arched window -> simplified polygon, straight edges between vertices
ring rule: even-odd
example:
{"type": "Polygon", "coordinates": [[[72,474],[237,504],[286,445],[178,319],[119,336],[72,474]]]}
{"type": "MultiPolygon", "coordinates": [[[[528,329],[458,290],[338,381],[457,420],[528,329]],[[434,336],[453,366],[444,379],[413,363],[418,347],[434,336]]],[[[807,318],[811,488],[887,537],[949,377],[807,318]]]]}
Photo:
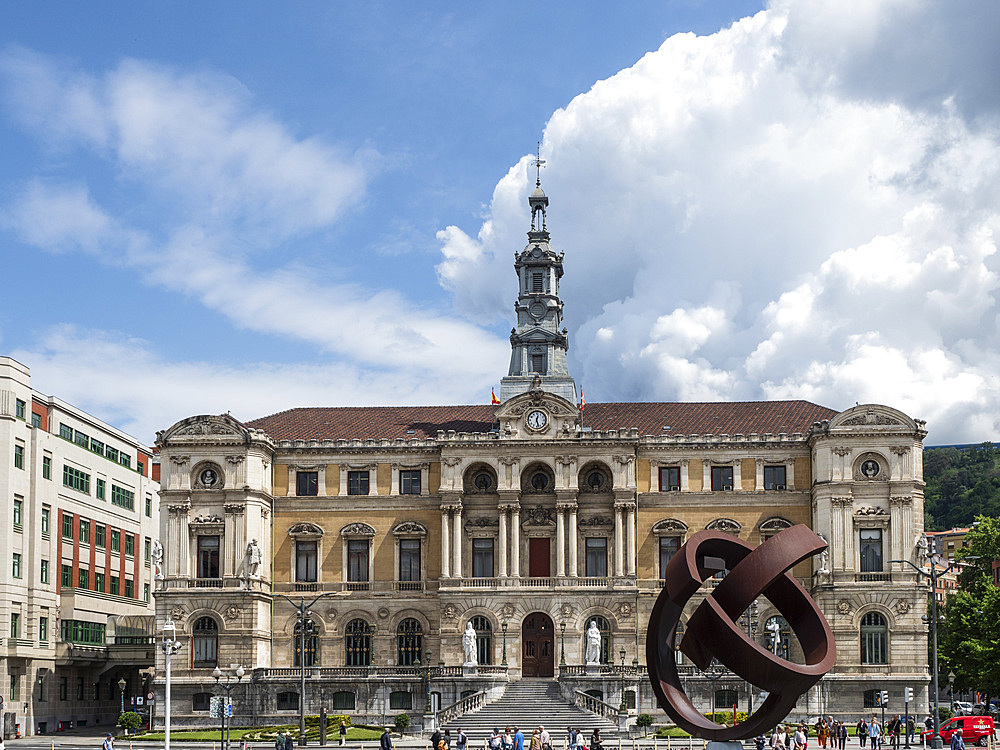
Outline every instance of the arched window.
{"type": "Polygon", "coordinates": [[[211,617],[201,617],[194,624],[192,631],[192,644],[193,668],[213,668],[217,665],[218,633],[218,625],[211,617]]]}
{"type": "Polygon", "coordinates": [[[369,666],[371,662],[371,634],[370,625],[362,619],[358,618],[349,622],[345,629],[345,665],[350,666],[369,666]]]}
{"type": "Polygon", "coordinates": [[[400,622],[397,628],[397,665],[402,666],[410,666],[421,663],[422,641],[422,625],[416,618],[406,618],[400,622]]]}
{"type": "Polygon", "coordinates": [[[492,633],[492,626],[489,620],[484,616],[478,615],[471,618],[472,625],[477,634],[477,660],[480,665],[493,665],[492,633]]]}
{"type": "Polygon", "coordinates": [[[868,612],[862,618],[860,631],[861,639],[861,664],[888,664],[888,627],[885,618],[877,612],[868,612]]]}
{"type": "MultiPolygon", "coordinates": [[[[611,627],[609,621],[604,617],[599,615],[595,615],[586,618],[586,628],[588,628],[591,621],[596,622],[599,631],[601,635],[599,659],[599,663],[604,664],[612,663],[611,652],[611,627]]],[[[584,634],[584,651],[586,648],[586,634],[584,634]]]]}
{"type": "MultiPolygon", "coordinates": [[[[314,628],[307,627],[305,639],[305,660],[304,667],[308,667],[318,666],[318,637],[315,632],[314,628]]],[[[301,658],[302,641],[301,640],[301,625],[297,622],[294,629],[293,647],[294,657],[294,666],[299,667],[303,666],[301,658]]]]}
{"type": "Polygon", "coordinates": [[[731,709],[738,703],[738,691],[731,689],[720,689],[715,691],[714,697],[715,701],[715,707],[717,710],[722,709],[731,709]]]}
{"type": "Polygon", "coordinates": [[[771,652],[785,659],[789,659],[790,649],[791,632],[787,622],[782,616],[773,616],[768,618],[765,624],[765,644],[771,652]]]}

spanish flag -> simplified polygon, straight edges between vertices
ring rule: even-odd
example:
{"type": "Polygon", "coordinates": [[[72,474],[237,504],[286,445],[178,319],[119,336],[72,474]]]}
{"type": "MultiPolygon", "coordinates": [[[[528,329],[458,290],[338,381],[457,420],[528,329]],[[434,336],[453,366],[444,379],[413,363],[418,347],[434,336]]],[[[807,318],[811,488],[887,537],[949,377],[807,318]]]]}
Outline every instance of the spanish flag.
{"type": "Polygon", "coordinates": [[[502,402],[498,399],[495,393],[493,388],[491,388],[491,404],[494,405],[498,405],[502,402]]]}
{"type": "Polygon", "coordinates": [[[582,388],[581,386],[580,394],[580,398],[579,407],[582,413],[584,410],[585,404],[584,393],[582,388]]]}

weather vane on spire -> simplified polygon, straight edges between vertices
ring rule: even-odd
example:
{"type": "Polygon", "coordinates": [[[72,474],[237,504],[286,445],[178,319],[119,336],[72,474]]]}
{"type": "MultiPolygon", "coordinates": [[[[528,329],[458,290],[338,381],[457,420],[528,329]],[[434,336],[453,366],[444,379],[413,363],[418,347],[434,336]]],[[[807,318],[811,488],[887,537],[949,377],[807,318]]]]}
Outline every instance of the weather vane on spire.
{"type": "Polygon", "coordinates": [[[536,169],[536,187],[540,187],[540,171],[541,167],[545,165],[546,162],[540,158],[540,141],[537,142],[536,159],[532,162],[536,169]]]}

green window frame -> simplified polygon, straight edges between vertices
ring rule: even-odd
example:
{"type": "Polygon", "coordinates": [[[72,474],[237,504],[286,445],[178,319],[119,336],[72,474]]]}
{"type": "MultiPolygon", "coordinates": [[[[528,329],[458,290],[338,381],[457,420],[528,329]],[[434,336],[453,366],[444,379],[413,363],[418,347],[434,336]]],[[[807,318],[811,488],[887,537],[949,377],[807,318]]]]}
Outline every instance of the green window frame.
{"type": "Polygon", "coordinates": [[[64,564],[61,567],[61,574],[60,585],[63,587],[72,587],[72,566],[64,564]]]}
{"type": "Polygon", "coordinates": [[[20,469],[24,470],[25,454],[25,446],[20,444],[15,444],[14,449],[14,467],[20,469]]]}
{"type": "Polygon", "coordinates": [[[61,533],[63,538],[69,540],[73,540],[74,522],[74,515],[66,512],[62,517],[62,529],[61,533]]]}
{"type": "Polygon", "coordinates": [[[145,499],[145,516],[152,518],[152,495],[147,495],[145,499]]]}
{"type": "Polygon", "coordinates": [[[120,552],[120,531],[112,529],[110,533],[110,547],[112,552],[120,552]]]}
{"type": "Polygon", "coordinates": [[[124,582],[124,596],[127,598],[134,598],[134,583],[132,579],[126,578],[124,582]]]}
{"type": "MultiPolygon", "coordinates": [[[[10,634],[10,638],[20,638],[20,613],[11,613],[10,634]]],[[[12,689],[12,699],[13,697],[13,687],[12,689]]]]}
{"type": "Polygon", "coordinates": [[[119,591],[119,577],[115,576],[111,576],[109,584],[109,593],[112,595],[118,595],[119,591]]]}
{"type": "Polygon", "coordinates": [[[104,592],[105,584],[105,573],[101,572],[95,571],[94,578],[94,590],[100,592],[104,592]]]}
{"type": "Polygon", "coordinates": [[[12,511],[13,515],[13,525],[19,530],[23,523],[23,499],[15,498],[13,502],[13,507],[12,511]]]}
{"type": "Polygon", "coordinates": [[[15,404],[15,415],[17,419],[26,420],[26,402],[20,399],[16,399],[15,404]]]}
{"type": "Polygon", "coordinates": [[[106,458],[117,463],[119,455],[119,451],[111,446],[107,446],[105,454],[106,458]]]}
{"type": "Polygon", "coordinates": [[[148,603],[150,599],[150,585],[147,583],[143,583],[143,601],[148,603]]]}
{"type": "Polygon", "coordinates": [[[74,429],[73,434],[73,442],[82,447],[89,449],[90,439],[88,435],[79,431],[74,429]]]}
{"type": "Polygon", "coordinates": [[[77,587],[81,589],[90,589],[90,580],[89,569],[81,567],[78,568],[77,587]]]}
{"type": "Polygon", "coordinates": [[[72,442],[73,438],[73,430],[70,426],[60,422],[60,427],[59,436],[64,439],[72,442]]]}
{"type": "Polygon", "coordinates": [[[145,537],[144,544],[144,561],[148,564],[151,560],[151,539],[145,537]]]}
{"type": "Polygon", "coordinates": [[[106,545],[106,527],[102,524],[97,524],[95,527],[95,545],[100,548],[104,548],[106,545]]]}
{"type": "Polygon", "coordinates": [[[49,638],[49,621],[48,617],[41,617],[39,620],[39,640],[42,642],[48,642],[49,638]]]}
{"type": "Polygon", "coordinates": [[[22,576],[22,557],[21,553],[12,553],[12,577],[19,580],[22,576]]]}
{"type": "Polygon", "coordinates": [[[45,584],[49,584],[49,561],[44,559],[40,560],[40,583],[45,584]]]}
{"type": "Polygon", "coordinates": [[[79,522],[79,542],[82,544],[90,544],[90,521],[81,518],[79,522]]]}
{"type": "Polygon", "coordinates": [[[33,428],[41,428],[42,424],[42,420],[41,415],[35,412],[32,412],[31,417],[31,424],[33,428]]]}
{"type": "Polygon", "coordinates": [[[95,492],[97,499],[104,500],[106,495],[106,480],[98,478],[96,481],[96,490],[95,492]]]}
{"type": "Polygon", "coordinates": [[[64,464],[63,467],[63,484],[67,487],[81,492],[86,494],[90,494],[90,475],[74,467],[64,464]]]}
{"type": "Polygon", "coordinates": [[[111,493],[111,504],[130,510],[134,510],[134,491],[112,484],[111,493]]]}
{"type": "Polygon", "coordinates": [[[129,533],[125,533],[125,555],[130,557],[134,557],[135,538],[133,534],[129,533]]]}
{"type": "Polygon", "coordinates": [[[40,524],[42,537],[47,537],[50,532],[50,524],[51,510],[47,507],[43,507],[41,513],[41,520],[40,524]]]}
{"type": "Polygon", "coordinates": [[[42,473],[43,479],[51,480],[52,470],[52,458],[49,456],[43,456],[42,461],[42,473]]]}

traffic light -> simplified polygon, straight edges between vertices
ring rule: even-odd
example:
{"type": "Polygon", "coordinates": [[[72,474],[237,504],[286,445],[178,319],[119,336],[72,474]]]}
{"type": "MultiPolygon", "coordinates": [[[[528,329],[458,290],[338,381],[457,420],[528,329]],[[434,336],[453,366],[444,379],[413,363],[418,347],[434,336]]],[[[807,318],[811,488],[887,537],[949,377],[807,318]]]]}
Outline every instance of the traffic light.
{"type": "Polygon", "coordinates": [[[882,708],[888,706],[888,691],[882,690],[879,694],[879,704],[882,708]]]}
{"type": "Polygon", "coordinates": [[[904,702],[908,704],[913,701],[913,689],[910,687],[904,687],[904,702]]]}

